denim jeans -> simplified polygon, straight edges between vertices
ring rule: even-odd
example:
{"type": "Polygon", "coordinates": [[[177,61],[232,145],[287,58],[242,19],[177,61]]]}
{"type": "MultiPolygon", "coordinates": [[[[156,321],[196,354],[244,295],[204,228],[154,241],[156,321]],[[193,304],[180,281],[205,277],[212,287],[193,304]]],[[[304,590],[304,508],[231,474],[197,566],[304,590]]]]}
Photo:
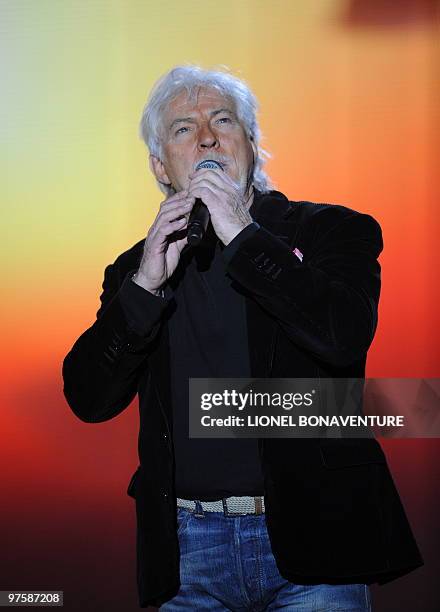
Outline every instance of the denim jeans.
{"type": "Polygon", "coordinates": [[[340,611],[363,612],[371,611],[370,588],[364,584],[332,585],[323,584],[313,585],[294,584],[281,577],[272,553],[264,515],[225,516],[222,512],[203,512],[203,516],[199,517],[189,510],[178,507],[178,535],[180,547],[180,574],[181,586],[176,596],[166,602],[158,609],[162,612],[171,612],[184,610],[201,612],[208,611],[251,611],[256,612],[282,609],[287,612],[333,612],[340,611]]]}

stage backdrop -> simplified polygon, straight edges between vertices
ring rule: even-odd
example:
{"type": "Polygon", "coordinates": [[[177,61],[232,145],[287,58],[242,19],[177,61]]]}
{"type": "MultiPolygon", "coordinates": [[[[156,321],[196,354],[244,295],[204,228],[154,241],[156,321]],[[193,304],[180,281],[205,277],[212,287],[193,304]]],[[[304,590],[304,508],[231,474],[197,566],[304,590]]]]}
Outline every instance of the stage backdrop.
{"type": "MultiPolygon", "coordinates": [[[[367,375],[381,377],[439,377],[438,278],[439,263],[439,95],[438,16],[435,2],[371,0],[225,0],[149,1],[122,0],[0,1],[1,94],[0,98],[1,184],[4,225],[0,244],[3,260],[1,459],[1,589],[64,589],[65,610],[136,610],[134,501],[125,494],[128,481],[137,464],[137,401],[112,421],[94,425],[82,423],[72,414],[62,394],[61,363],[74,341],[95,319],[105,266],[145,235],[163,198],[148,170],[146,150],[137,135],[138,123],[148,92],[157,78],[175,64],[193,62],[208,67],[225,65],[248,82],[259,98],[263,146],[273,154],[267,168],[277,188],[293,199],[342,204],[373,215],[382,225],[385,248],[381,258],[383,282],[378,331],[369,355],[367,375]]],[[[434,581],[439,569],[435,558],[438,445],[437,440],[382,441],[427,566],[399,581],[375,590],[374,597],[379,611],[439,610],[434,581]]]]}

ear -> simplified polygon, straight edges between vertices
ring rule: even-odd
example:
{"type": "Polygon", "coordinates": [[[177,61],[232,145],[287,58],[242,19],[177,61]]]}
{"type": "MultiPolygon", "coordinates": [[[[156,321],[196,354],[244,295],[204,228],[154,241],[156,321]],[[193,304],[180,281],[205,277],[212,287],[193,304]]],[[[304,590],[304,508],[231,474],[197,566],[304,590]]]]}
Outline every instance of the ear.
{"type": "Polygon", "coordinates": [[[149,165],[150,169],[160,183],[170,186],[171,182],[167,174],[164,166],[162,161],[157,157],[151,154],[149,156],[149,165]]]}

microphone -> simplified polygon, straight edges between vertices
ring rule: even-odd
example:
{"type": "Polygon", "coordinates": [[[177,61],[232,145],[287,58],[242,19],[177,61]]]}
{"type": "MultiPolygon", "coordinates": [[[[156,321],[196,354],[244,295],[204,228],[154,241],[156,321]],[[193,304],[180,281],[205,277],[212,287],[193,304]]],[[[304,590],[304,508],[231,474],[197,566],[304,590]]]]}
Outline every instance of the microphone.
{"type": "MultiPolygon", "coordinates": [[[[208,209],[200,198],[196,198],[195,203],[191,211],[188,222],[187,241],[190,246],[197,246],[201,241],[205,234],[210,217],[209,211],[208,209]]],[[[207,168],[224,170],[222,165],[215,160],[208,159],[202,161],[197,165],[196,170],[207,168]]]]}

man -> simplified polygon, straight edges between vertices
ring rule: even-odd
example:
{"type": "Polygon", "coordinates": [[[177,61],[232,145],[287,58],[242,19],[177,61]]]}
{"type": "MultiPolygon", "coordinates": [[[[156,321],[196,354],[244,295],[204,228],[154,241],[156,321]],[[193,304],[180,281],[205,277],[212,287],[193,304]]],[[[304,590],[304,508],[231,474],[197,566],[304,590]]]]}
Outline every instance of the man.
{"type": "Polygon", "coordinates": [[[150,151],[150,168],[166,197],[146,237],[106,267],[97,321],[80,336],[63,362],[64,394],[73,412],[86,423],[107,421],[125,409],[139,392],[140,422],[139,449],[140,464],[127,489],[137,502],[137,573],[140,606],[157,605],[163,610],[304,610],[371,610],[369,584],[387,582],[423,564],[379,444],[375,440],[295,439],[201,439],[188,436],[188,380],[193,377],[364,377],[366,354],[376,330],[381,268],[376,259],[383,248],[380,227],[372,217],[341,206],[289,201],[282,193],[272,190],[264,170],[255,98],[243,82],[229,74],[190,66],[173,68],[156,85],[143,112],[140,131],[150,151]],[[207,233],[198,248],[187,245],[188,218],[197,197],[202,200],[211,214],[207,233]],[[196,169],[203,160],[215,160],[220,168],[196,169]]]}

